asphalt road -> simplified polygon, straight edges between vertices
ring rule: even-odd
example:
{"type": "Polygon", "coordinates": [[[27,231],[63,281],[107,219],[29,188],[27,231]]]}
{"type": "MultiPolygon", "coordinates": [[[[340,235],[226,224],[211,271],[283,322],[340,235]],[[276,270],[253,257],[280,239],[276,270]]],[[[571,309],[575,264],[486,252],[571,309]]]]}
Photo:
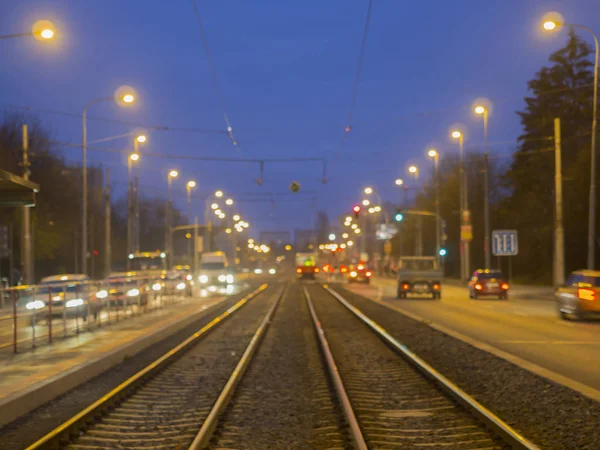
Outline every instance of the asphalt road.
{"type": "Polygon", "coordinates": [[[404,310],[449,329],[485,343],[591,387],[600,390],[600,321],[578,322],[564,321],[558,318],[555,304],[547,289],[515,289],[508,301],[492,299],[469,300],[466,287],[447,285],[443,286],[443,298],[439,300],[411,298],[404,300],[395,299],[396,287],[394,281],[389,279],[373,280],[372,285],[347,285],[350,289],[365,296],[378,299],[387,304],[404,310]]]}

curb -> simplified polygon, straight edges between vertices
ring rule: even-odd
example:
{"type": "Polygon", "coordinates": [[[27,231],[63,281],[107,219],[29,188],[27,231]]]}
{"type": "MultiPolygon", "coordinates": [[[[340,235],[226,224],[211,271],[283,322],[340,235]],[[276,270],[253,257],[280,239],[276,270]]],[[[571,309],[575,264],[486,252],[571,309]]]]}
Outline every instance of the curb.
{"type": "Polygon", "coordinates": [[[146,349],[152,345],[176,333],[192,323],[221,302],[217,302],[209,307],[198,311],[177,322],[166,325],[152,334],[140,337],[106,354],[77,365],[62,373],[35,384],[25,389],[14,393],[0,400],[0,427],[5,425],[28,413],[59,396],[93,378],[120,363],[125,359],[133,356],[146,349]]]}

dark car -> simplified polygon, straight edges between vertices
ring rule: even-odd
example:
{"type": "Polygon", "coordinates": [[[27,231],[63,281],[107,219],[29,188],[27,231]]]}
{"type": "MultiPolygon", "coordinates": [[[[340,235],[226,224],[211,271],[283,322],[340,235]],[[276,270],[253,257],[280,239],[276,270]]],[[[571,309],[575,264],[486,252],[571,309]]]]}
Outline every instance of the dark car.
{"type": "Polygon", "coordinates": [[[501,271],[489,269],[478,269],[473,274],[468,283],[469,297],[473,299],[476,299],[482,296],[496,296],[501,299],[508,300],[508,292],[510,287],[506,278],[501,271]]]}

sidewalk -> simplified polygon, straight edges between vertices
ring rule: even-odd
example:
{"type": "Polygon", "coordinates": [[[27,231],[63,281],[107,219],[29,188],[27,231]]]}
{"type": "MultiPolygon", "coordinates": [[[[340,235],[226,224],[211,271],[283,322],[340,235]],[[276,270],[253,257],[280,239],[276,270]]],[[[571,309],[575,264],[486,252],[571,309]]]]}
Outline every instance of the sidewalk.
{"type": "Polygon", "coordinates": [[[222,301],[227,297],[210,297],[206,298],[192,298],[186,302],[177,303],[150,313],[62,340],[50,345],[21,354],[0,354],[0,426],[7,423],[101,373],[122,361],[124,357],[132,356],[164,338],[178,331],[198,318],[208,308],[222,301]]]}

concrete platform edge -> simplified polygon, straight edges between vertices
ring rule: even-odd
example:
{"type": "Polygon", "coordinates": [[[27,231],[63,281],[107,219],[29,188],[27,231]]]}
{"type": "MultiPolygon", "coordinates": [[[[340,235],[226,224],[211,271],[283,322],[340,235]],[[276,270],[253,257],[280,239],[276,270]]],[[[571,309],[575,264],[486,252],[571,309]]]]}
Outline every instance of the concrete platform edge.
{"type": "Polygon", "coordinates": [[[131,357],[184,328],[221,302],[217,302],[206,309],[202,309],[179,321],[165,326],[150,335],[142,336],[127,344],[107,354],[76,366],[67,371],[36,384],[24,390],[16,392],[0,400],[0,427],[9,423],[30,412],[57,397],[80,385],[120,363],[127,357],[131,357]]]}
{"type": "Polygon", "coordinates": [[[491,345],[465,335],[423,318],[396,305],[391,305],[379,300],[357,294],[364,298],[404,315],[411,319],[421,323],[481,350],[485,351],[509,362],[521,368],[555,383],[571,389],[583,395],[596,401],[600,402],[600,391],[570,378],[564,376],[521,358],[491,345]]]}

